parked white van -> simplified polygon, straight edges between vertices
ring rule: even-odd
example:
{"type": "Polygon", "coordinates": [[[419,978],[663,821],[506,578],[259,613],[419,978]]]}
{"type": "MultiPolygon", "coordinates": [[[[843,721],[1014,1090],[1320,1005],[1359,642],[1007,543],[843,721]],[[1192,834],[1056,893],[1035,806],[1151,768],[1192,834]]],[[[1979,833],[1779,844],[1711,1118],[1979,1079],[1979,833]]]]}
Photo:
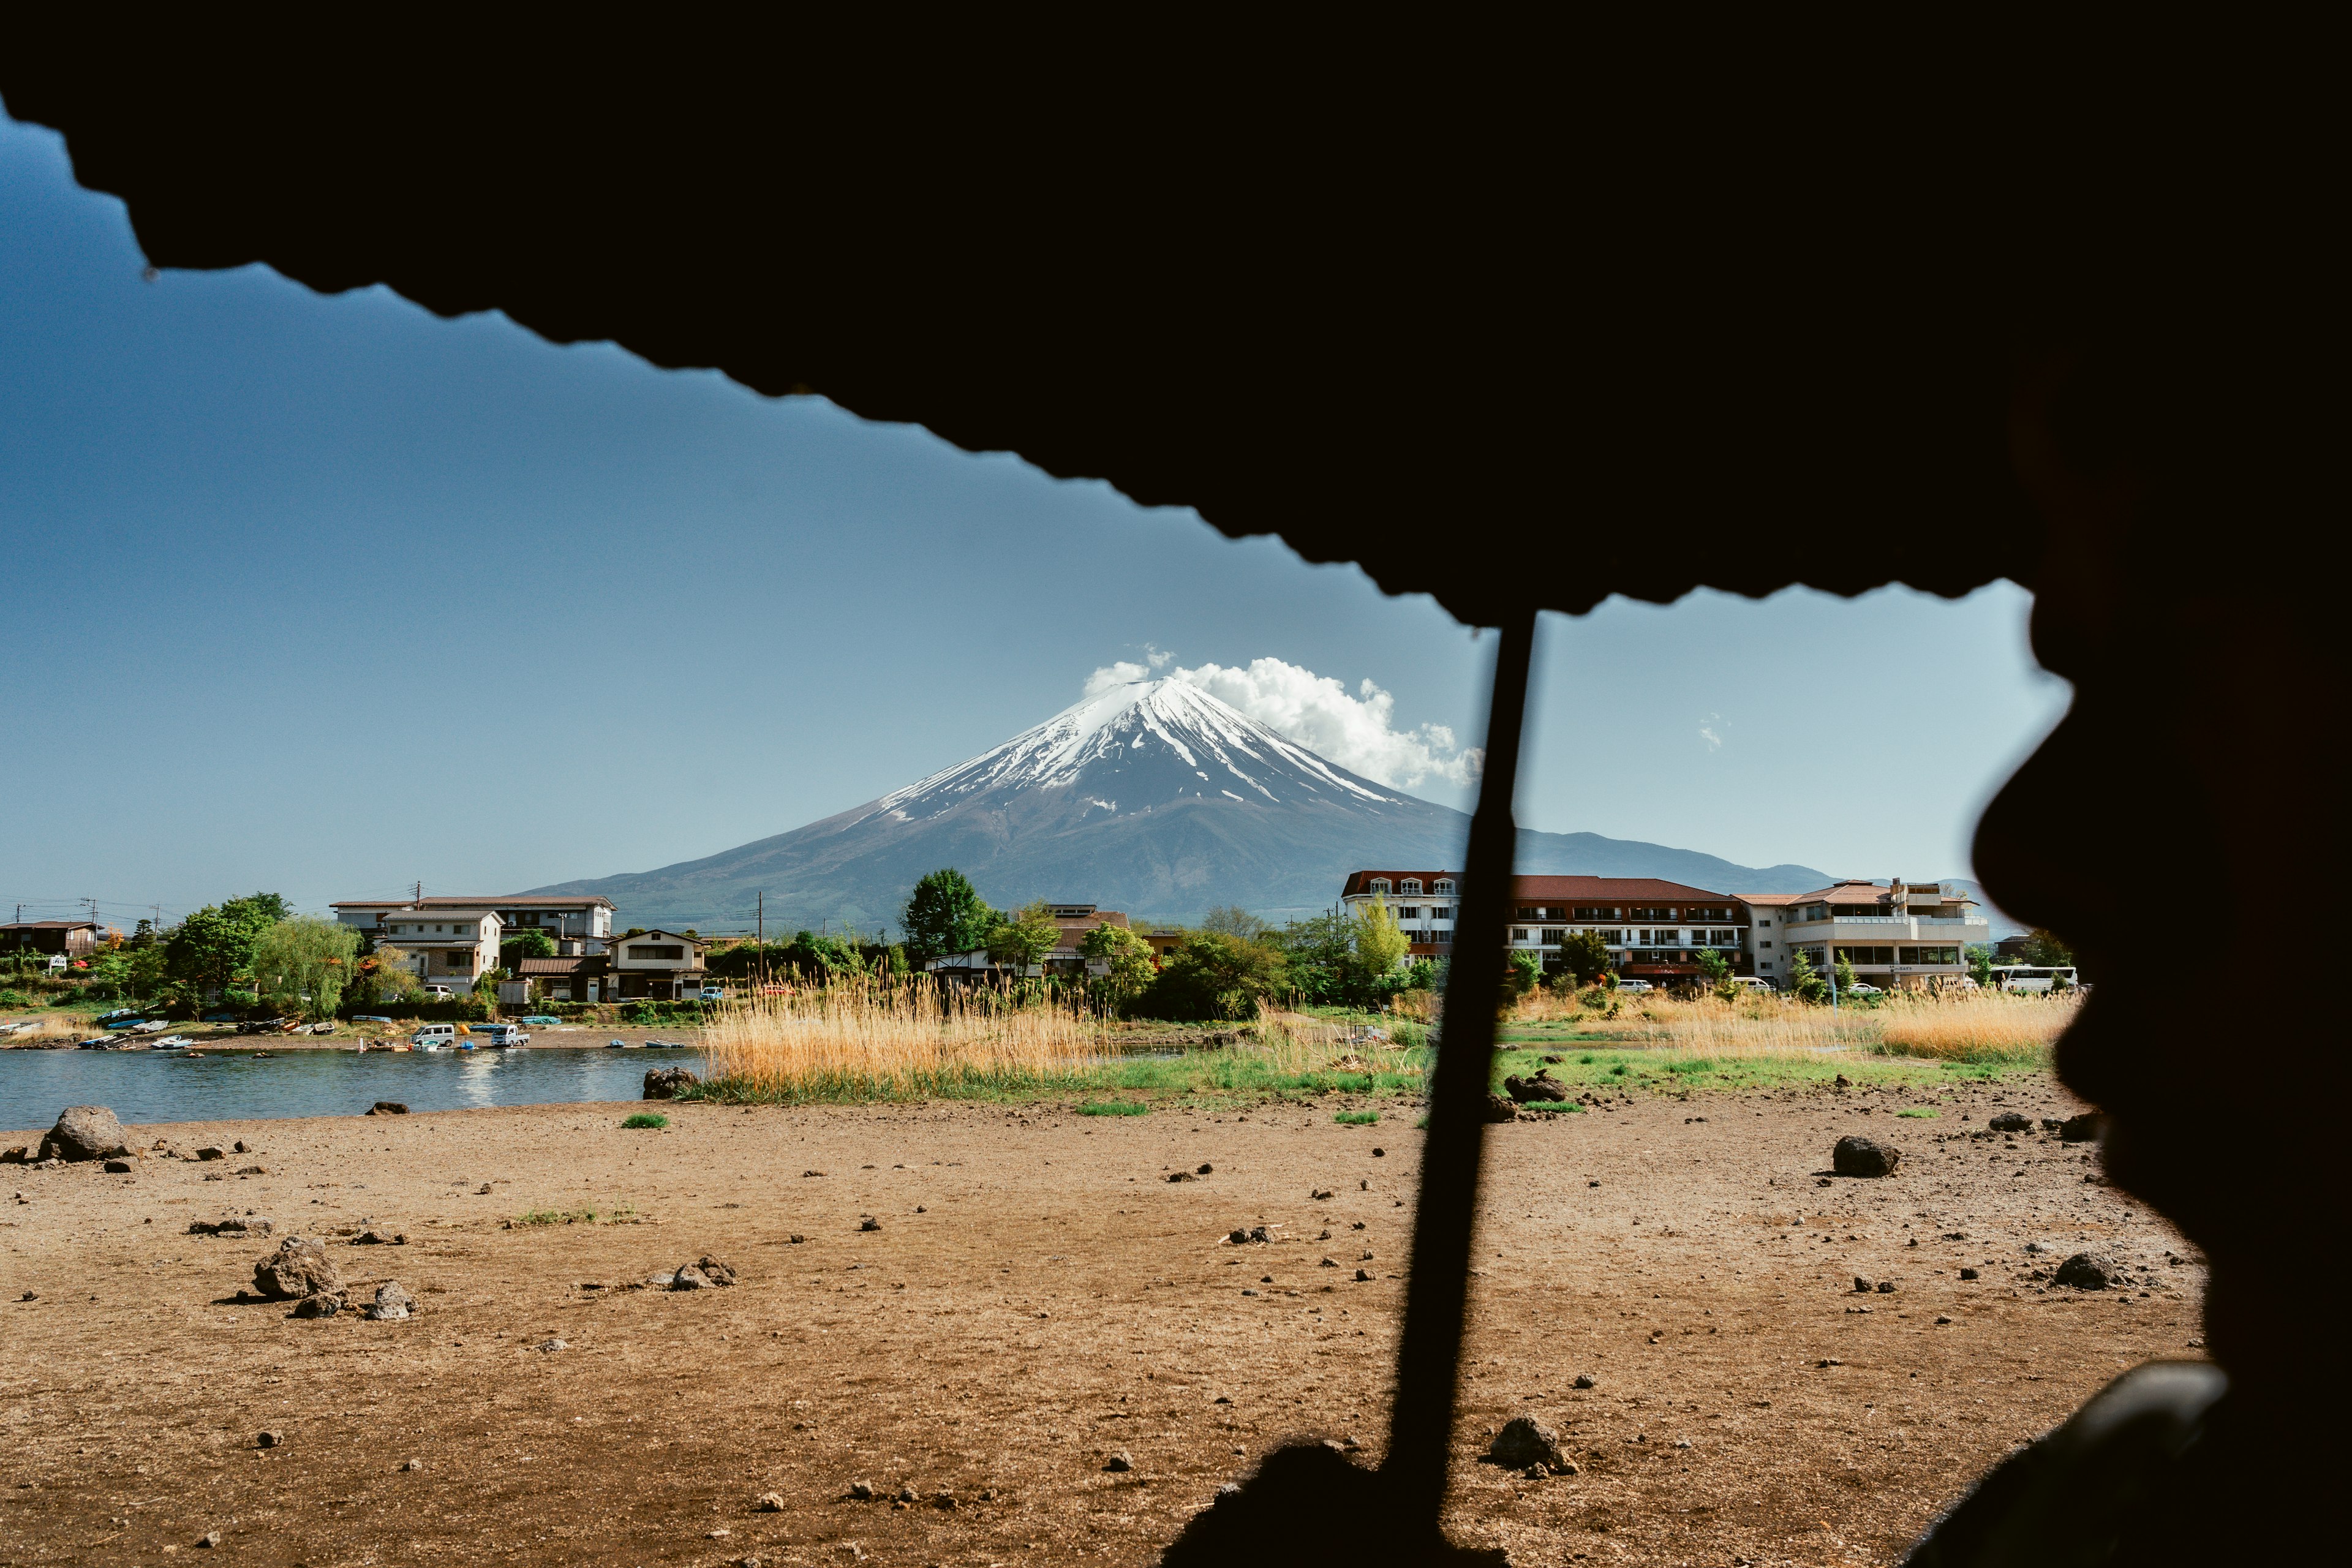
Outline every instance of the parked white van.
{"type": "Polygon", "coordinates": [[[410,1049],[417,1051],[436,1051],[455,1048],[457,1042],[457,1025],[444,1023],[421,1025],[409,1040],[410,1049]]]}
{"type": "Polygon", "coordinates": [[[2075,988],[2078,984],[2077,970],[2073,966],[2041,966],[2010,965],[1994,967],[1992,972],[1997,988],[2004,991],[2024,993],[2045,993],[2075,988]]]}

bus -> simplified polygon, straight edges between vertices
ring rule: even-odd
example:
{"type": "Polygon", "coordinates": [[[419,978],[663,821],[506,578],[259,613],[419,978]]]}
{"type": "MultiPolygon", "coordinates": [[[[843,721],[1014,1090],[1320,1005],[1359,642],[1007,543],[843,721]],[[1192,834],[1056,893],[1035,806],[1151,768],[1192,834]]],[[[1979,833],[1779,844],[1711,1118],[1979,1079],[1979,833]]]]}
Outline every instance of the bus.
{"type": "Polygon", "coordinates": [[[2046,993],[2076,989],[2079,984],[2076,967],[2071,966],[1995,965],[1991,971],[1995,987],[2001,991],[2018,993],[2046,993]]]}

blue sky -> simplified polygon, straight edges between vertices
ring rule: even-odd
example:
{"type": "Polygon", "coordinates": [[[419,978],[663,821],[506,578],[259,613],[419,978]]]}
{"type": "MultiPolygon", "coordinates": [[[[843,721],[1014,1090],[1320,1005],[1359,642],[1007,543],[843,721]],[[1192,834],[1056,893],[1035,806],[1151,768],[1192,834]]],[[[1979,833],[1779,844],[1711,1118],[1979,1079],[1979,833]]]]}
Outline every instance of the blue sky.
{"type": "MultiPolygon", "coordinates": [[[[1424,597],[1386,598],[1352,567],[1308,567],[1276,541],[1227,542],[1184,509],[1139,509],[1101,483],[1054,481],[1011,457],[966,455],[914,427],[866,424],[817,399],[764,400],[713,374],[658,372],[608,346],[551,347],[495,315],[445,322],[380,289],[323,298],[260,268],[148,279],[120,204],[75,187],[57,137],[0,119],[0,633],[12,693],[0,759],[0,902],[58,914],[87,895],[119,921],[267,887],[310,907],[424,880],[429,890],[490,891],[671,863],[799,826],[975,753],[1076,700],[1095,672],[1118,664],[1254,671],[1237,689],[1319,702],[1360,764],[1430,797],[1464,805],[1489,651],[1424,597]]],[[[2026,595],[2004,584],[1953,604],[1895,589],[1851,602],[1795,591],[1759,603],[1703,594],[1667,609],[1613,601],[1583,619],[1545,618],[1522,822],[1659,841],[1753,864],[1803,861],[1843,875],[1962,875],[1975,812],[2063,709],[2065,688],[2034,669],[2024,646],[2026,595]]]]}

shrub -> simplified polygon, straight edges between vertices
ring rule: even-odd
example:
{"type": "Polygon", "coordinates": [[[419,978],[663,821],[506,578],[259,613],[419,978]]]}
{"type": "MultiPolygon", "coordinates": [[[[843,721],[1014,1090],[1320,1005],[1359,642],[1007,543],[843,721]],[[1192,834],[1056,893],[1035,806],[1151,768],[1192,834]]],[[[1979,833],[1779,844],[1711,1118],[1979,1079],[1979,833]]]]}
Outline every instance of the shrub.
{"type": "Polygon", "coordinates": [[[1912,1107],[1903,1109],[1895,1113],[1898,1117],[1908,1118],[1939,1118],[1940,1111],[1934,1109],[1920,1107],[1912,1107]]]}
{"type": "Polygon", "coordinates": [[[1151,1108],[1147,1102],[1129,1100],[1087,1102],[1078,1108],[1080,1114],[1091,1116],[1129,1116],[1148,1114],[1151,1108]]]}
{"type": "Polygon", "coordinates": [[[659,1112],[641,1111],[633,1113],[623,1120],[621,1126],[625,1129],[644,1129],[658,1130],[667,1128],[668,1119],[659,1112]]]}
{"type": "Polygon", "coordinates": [[[1522,1108],[1530,1111],[1560,1113],[1582,1113],[1586,1108],[1580,1103],[1572,1101],[1529,1101],[1522,1108]]]}
{"type": "Polygon", "coordinates": [[[1351,1110],[1336,1113],[1334,1121],[1342,1125],[1369,1125],[1378,1123],[1381,1113],[1375,1110],[1351,1110]]]}

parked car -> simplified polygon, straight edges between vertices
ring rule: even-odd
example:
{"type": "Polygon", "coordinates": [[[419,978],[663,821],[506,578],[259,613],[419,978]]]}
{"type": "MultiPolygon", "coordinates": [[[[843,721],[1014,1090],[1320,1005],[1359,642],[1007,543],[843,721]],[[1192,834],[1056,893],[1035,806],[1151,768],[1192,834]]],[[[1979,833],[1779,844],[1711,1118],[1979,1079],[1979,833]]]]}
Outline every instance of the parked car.
{"type": "Polygon", "coordinates": [[[530,1036],[517,1025],[499,1023],[473,1026],[470,1033],[478,1046],[492,1048],[509,1048],[528,1045],[530,1036]]]}
{"type": "Polygon", "coordinates": [[[1654,989],[1651,983],[1639,979],[1621,979],[1615,988],[1622,993],[1648,993],[1654,989]]]}
{"type": "Polygon", "coordinates": [[[1741,989],[1763,992],[1769,992],[1775,989],[1770,982],[1757,976],[1731,976],[1731,984],[1741,989]]]}
{"type": "Polygon", "coordinates": [[[715,986],[705,986],[700,990],[698,1000],[704,1003],[720,1002],[726,998],[726,993],[722,987],[715,986]]]}
{"type": "Polygon", "coordinates": [[[1883,989],[1864,982],[1857,982],[1844,988],[1846,994],[1869,995],[1884,994],[1883,989]]]}
{"type": "Polygon", "coordinates": [[[409,1043],[411,1050],[425,1051],[436,1051],[456,1048],[457,1042],[457,1025],[444,1023],[421,1025],[412,1036],[409,1043]]]}
{"type": "Polygon", "coordinates": [[[427,995],[436,1000],[452,1000],[455,994],[452,988],[446,984],[427,984],[424,988],[427,995]]]}

